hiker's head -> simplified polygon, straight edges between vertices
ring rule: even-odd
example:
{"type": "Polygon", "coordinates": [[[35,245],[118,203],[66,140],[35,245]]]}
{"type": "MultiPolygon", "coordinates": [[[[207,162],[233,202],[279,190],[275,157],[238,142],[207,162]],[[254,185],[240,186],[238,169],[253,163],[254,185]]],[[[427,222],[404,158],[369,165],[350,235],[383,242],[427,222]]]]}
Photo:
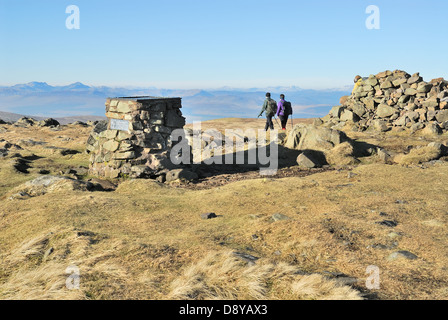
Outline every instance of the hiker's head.
{"type": "Polygon", "coordinates": [[[283,94],[281,94],[280,97],[280,99],[285,99],[285,95],[283,94]]]}
{"type": "Polygon", "coordinates": [[[266,93],[266,98],[270,98],[271,97],[271,93],[267,92],[269,93],[266,93]]]}
{"type": "Polygon", "coordinates": [[[357,75],[354,79],[354,83],[356,83],[360,78],[361,80],[361,76],[357,75]]]}

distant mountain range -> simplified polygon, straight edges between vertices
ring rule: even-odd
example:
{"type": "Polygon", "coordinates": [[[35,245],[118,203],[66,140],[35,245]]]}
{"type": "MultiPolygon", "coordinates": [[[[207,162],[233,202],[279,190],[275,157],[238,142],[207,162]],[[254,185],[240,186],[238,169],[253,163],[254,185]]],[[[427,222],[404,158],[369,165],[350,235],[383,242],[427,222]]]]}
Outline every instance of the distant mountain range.
{"type": "Polygon", "coordinates": [[[339,103],[339,98],[350,93],[351,88],[345,87],[339,89],[317,90],[302,89],[298,87],[286,87],[252,88],[246,89],[226,87],[212,90],[192,89],[161,89],[153,87],[145,88],[122,88],[102,86],[89,86],[79,82],[64,86],[52,86],[44,82],[33,82],[29,83],[0,87],[0,111],[18,114],[22,114],[45,118],[51,117],[60,119],[70,117],[78,119],[81,115],[84,120],[104,117],[105,109],[104,104],[106,98],[122,96],[171,96],[182,97],[183,112],[189,122],[227,117],[250,118],[258,117],[266,92],[271,92],[273,98],[277,100],[280,93],[284,93],[287,100],[292,102],[294,110],[294,117],[299,118],[321,117],[327,114],[331,107],[339,103]]]}
{"type": "MultiPolygon", "coordinates": [[[[90,120],[94,121],[98,121],[107,119],[106,117],[87,115],[89,116],[85,116],[79,115],[81,116],[59,117],[54,118],[59,122],[59,123],[64,125],[67,124],[72,123],[77,121],[86,122],[90,120]]],[[[6,122],[15,122],[24,116],[33,118],[34,119],[39,121],[42,120],[49,118],[47,117],[43,117],[24,114],[20,114],[0,111],[0,119],[6,122]]]]}

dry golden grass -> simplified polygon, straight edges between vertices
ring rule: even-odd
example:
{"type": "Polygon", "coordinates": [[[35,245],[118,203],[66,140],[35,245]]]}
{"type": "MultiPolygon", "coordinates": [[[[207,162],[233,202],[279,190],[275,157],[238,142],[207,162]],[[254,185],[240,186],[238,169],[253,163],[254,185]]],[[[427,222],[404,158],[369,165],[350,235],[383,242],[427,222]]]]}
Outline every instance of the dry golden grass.
{"type": "Polygon", "coordinates": [[[356,160],[353,156],[354,149],[352,145],[348,142],[344,142],[336,146],[325,154],[325,156],[327,161],[330,165],[343,166],[353,165],[356,164],[356,160]]]}
{"type": "Polygon", "coordinates": [[[415,148],[417,149],[412,149],[409,154],[402,156],[398,161],[399,164],[406,165],[418,164],[430,161],[436,159],[440,158],[440,152],[437,148],[429,146],[425,146],[427,147],[415,148]]]}
{"type": "MultiPolygon", "coordinates": [[[[0,203],[0,299],[9,299],[259,299],[357,299],[361,295],[356,290],[375,295],[381,299],[448,299],[448,281],[445,274],[448,269],[447,193],[448,164],[444,163],[422,168],[374,163],[297,178],[272,179],[268,177],[241,181],[214,188],[196,191],[162,185],[152,181],[140,180],[122,182],[116,192],[91,192],[76,190],[50,193],[25,200],[1,198],[0,203]],[[367,290],[366,285],[366,268],[373,264],[380,268],[381,285],[379,290],[367,290]],[[65,286],[67,266],[78,266],[81,273],[80,290],[68,290],[65,286]],[[419,257],[415,260],[388,261],[387,257],[397,250],[408,250],[419,257]],[[357,280],[350,286],[342,286],[337,279],[327,279],[329,273],[342,273],[357,280]],[[235,258],[231,252],[244,252],[260,258],[253,266],[235,258]],[[214,212],[220,217],[210,220],[201,220],[200,213],[214,212]],[[287,215],[291,220],[273,222],[271,216],[276,213],[287,215]],[[399,224],[393,228],[377,224],[383,220],[395,220],[399,224]]],[[[0,159],[1,195],[9,194],[14,187],[37,176],[39,167],[53,171],[88,162],[86,154],[78,154],[76,159],[58,155],[44,155],[42,147],[36,146],[26,150],[43,157],[33,161],[29,174],[18,173],[8,167],[8,159],[0,159]]],[[[41,139],[56,144],[55,134],[63,136],[75,133],[71,127],[58,132],[32,131],[35,140],[41,139]]],[[[380,146],[395,145],[400,151],[399,136],[370,137],[368,132],[364,137],[380,146]]],[[[6,140],[19,140],[31,135],[28,129],[14,128],[0,136],[6,140]]],[[[87,129],[72,142],[71,148],[81,149],[88,133],[87,129]]],[[[428,145],[428,140],[404,138],[403,144],[428,145]]]]}
{"type": "Polygon", "coordinates": [[[258,262],[251,266],[237,258],[232,251],[211,253],[198,262],[186,268],[180,277],[176,278],[171,284],[172,290],[168,296],[169,299],[194,300],[241,300],[276,299],[301,300],[306,299],[317,300],[362,300],[359,292],[348,287],[327,279],[320,275],[315,274],[309,275],[300,275],[297,267],[283,263],[275,264],[264,261],[258,262]]]}

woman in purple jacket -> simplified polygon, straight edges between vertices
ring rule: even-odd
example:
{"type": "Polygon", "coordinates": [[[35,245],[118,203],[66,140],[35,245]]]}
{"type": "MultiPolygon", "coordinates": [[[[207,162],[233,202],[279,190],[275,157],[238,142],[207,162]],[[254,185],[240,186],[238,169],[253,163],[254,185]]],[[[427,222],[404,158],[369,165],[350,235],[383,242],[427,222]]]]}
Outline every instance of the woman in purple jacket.
{"type": "Polygon", "coordinates": [[[285,107],[285,106],[288,102],[285,101],[285,96],[286,95],[282,94],[280,96],[280,101],[278,102],[277,113],[276,113],[279,118],[281,122],[282,130],[286,130],[286,125],[288,120],[289,114],[285,107]]]}

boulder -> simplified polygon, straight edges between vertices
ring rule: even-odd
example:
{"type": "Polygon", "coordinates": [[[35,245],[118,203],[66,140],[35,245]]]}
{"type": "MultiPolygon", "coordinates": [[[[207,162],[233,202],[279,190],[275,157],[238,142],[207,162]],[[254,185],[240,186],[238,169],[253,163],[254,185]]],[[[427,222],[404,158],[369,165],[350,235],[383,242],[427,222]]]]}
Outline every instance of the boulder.
{"type": "MultiPolygon", "coordinates": [[[[358,121],[360,117],[361,119],[367,111],[365,106],[361,103],[355,103],[352,108],[354,114],[358,117],[357,119],[358,121]]],[[[340,119],[343,121],[345,121],[342,118],[340,119]]],[[[354,122],[356,121],[351,120],[354,122]]]]}
{"type": "Polygon", "coordinates": [[[25,117],[23,117],[21,118],[15,122],[16,127],[17,126],[24,127],[31,126],[35,125],[37,121],[31,118],[25,117]]]}
{"type": "Polygon", "coordinates": [[[423,80],[420,76],[419,73],[415,73],[413,76],[408,79],[407,83],[411,85],[415,83],[420,82],[423,80]]]}
{"type": "Polygon", "coordinates": [[[417,94],[417,90],[413,88],[407,88],[405,91],[405,95],[414,96],[417,94]]]}
{"type": "Polygon", "coordinates": [[[386,118],[392,116],[396,112],[395,108],[389,106],[385,104],[380,104],[377,109],[377,116],[381,118],[386,118]]]}
{"type": "MultiPolygon", "coordinates": [[[[448,110],[441,110],[436,113],[437,112],[434,112],[436,120],[440,123],[444,123],[444,122],[448,121],[448,110]]],[[[428,112],[429,114],[429,111],[428,112]]]]}
{"type": "Polygon", "coordinates": [[[346,165],[354,165],[359,161],[353,157],[354,150],[353,145],[348,142],[344,142],[336,146],[332,149],[326,152],[325,155],[326,161],[331,165],[341,166],[346,165]]]}
{"type": "Polygon", "coordinates": [[[433,85],[429,83],[422,82],[418,85],[417,90],[417,92],[420,93],[426,93],[430,92],[433,86],[433,85]]]}
{"type": "MultiPolygon", "coordinates": [[[[31,197],[40,196],[48,193],[59,192],[64,192],[76,190],[86,191],[92,189],[92,184],[62,176],[58,176],[44,175],[46,176],[41,176],[33,180],[27,182],[19,186],[13,190],[14,195],[15,194],[25,193],[31,197]]],[[[13,194],[12,199],[15,198],[13,194]]]]}
{"type": "Polygon", "coordinates": [[[173,181],[180,180],[192,181],[198,179],[198,175],[195,173],[186,169],[174,169],[176,170],[171,170],[166,173],[166,177],[165,178],[168,183],[173,181]]]}
{"type": "Polygon", "coordinates": [[[321,167],[326,164],[325,163],[324,158],[321,156],[316,155],[316,154],[309,150],[306,150],[303,152],[298,156],[296,161],[299,166],[299,167],[311,169],[312,168],[316,168],[321,167]]]}
{"type": "Polygon", "coordinates": [[[437,135],[442,134],[442,130],[441,129],[437,124],[433,123],[428,123],[425,128],[422,132],[423,134],[428,135],[437,135]]]}
{"type": "Polygon", "coordinates": [[[299,124],[294,126],[293,130],[290,131],[286,140],[285,147],[298,150],[315,150],[324,152],[330,150],[335,146],[346,141],[351,141],[344,132],[337,130],[305,124],[299,124]]]}
{"type": "Polygon", "coordinates": [[[57,120],[50,118],[43,120],[37,122],[37,126],[42,127],[56,127],[60,125],[60,124],[57,120]]]}
{"type": "Polygon", "coordinates": [[[346,122],[348,121],[353,122],[357,122],[359,119],[359,117],[353,112],[349,110],[344,110],[341,116],[340,115],[340,120],[346,122]]]}
{"type": "Polygon", "coordinates": [[[341,106],[336,106],[331,109],[329,114],[334,118],[340,118],[340,117],[342,113],[345,109],[345,107],[341,106]]]}

